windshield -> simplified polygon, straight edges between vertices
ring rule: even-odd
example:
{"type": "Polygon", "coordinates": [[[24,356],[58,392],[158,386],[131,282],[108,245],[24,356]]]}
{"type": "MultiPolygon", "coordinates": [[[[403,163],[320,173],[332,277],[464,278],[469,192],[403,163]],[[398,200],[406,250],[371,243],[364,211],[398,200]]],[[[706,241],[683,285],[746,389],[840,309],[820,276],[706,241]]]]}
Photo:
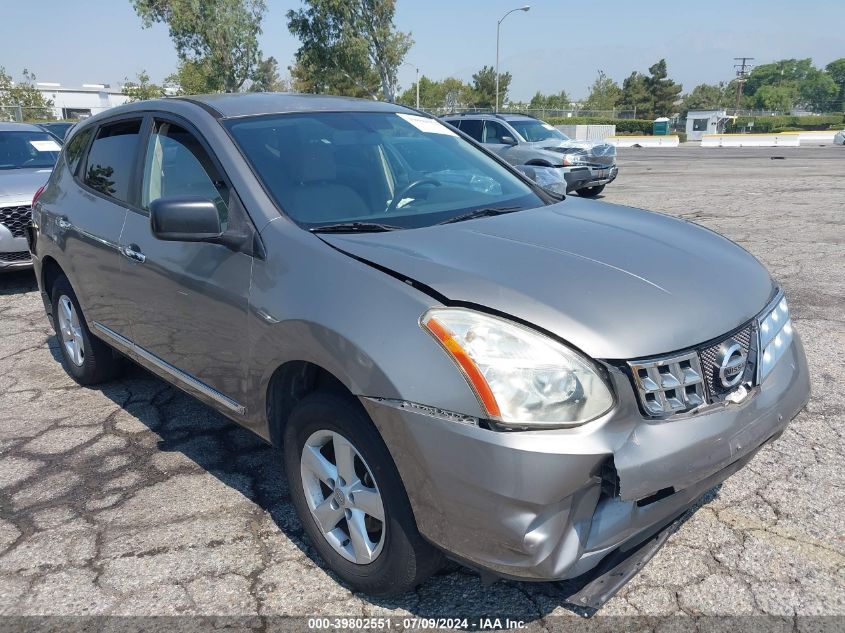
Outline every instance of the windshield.
{"type": "Polygon", "coordinates": [[[355,223],[355,230],[365,230],[376,223],[391,229],[430,226],[478,209],[531,208],[546,204],[531,188],[507,169],[436,120],[414,114],[365,112],[316,112],[255,117],[230,121],[227,125],[236,142],[279,207],[302,227],[309,229],[355,223]]]}
{"type": "Polygon", "coordinates": [[[62,148],[54,136],[45,132],[23,131],[0,131],[0,169],[45,168],[53,167],[62,148]]]}
{"type": "Polygon", "coordinates": [[[538,120],[521,119],[519,120],[509,120],[508,123],[528,142],[537,142],[551,139],[558,140],[569,140],[569,137],[564,134],[551,125],[538,120]]]}

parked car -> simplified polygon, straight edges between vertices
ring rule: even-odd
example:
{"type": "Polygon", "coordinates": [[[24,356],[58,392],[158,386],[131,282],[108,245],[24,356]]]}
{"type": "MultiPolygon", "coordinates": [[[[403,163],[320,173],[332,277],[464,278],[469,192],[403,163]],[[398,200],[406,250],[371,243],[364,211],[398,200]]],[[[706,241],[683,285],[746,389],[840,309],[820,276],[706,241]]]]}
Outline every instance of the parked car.
{"type": "Polygon", "coordinates": [[[733,242],[694,224],[659,214],[580,199],[555,197],[451,127],[399,105],[331,96],[250,94],[175,98],[123,105],[92,117],[73,130],[50,181],[35,203],[31,245],[44,306],[55,328],[65,369],[82,385],[115,378],[126,356],[282,448],[291,498],[314,549],[337,575],[356,590],[375,595],[406,592],[440,567],[444,553],[492,579],[549,580],[576,578],[585,586],[572,600],[589,607],[601,605],[649,558],[696,499],[748,462],[761,446],[776,439],[809,398],[808,368],[783,292],[757,260],[733,242]]]}
{"type": "Polygon", "coordinates": [[[836,144],[845,145],[845,130],[844,130],[837,132],[834,136],[834,144],[836,144]]]}
{"type": "Polygon", "coordinates": [[[30,222],[30,210],[34,194],[47,180],[59,154],[60,146],[54,137],[35,125],[16,123],[0,123],[0,272],[32,266],[25,233],[30,222]]]}
{"type": "Polygon", "coordinates": [[[39,123],[38,126],[53,135],[61,142],[63,142],[71,128],[76,124],[74,122],[66,121],[57,121],[55,122],[51,122],[39,123]]]}
{"type": "Polygon", "coordinates": [[[596,197],[617,177],[616,148],[604,142],[576,141],[568,137],[555,127],[536,118],[522,114],[500,114],[466,113],[444,116],[443,120],[494,151],[514,166],[529,166],[552,167],[560,169],[567,183],[566,191],[574,191],[584,197],[596,197]]]}

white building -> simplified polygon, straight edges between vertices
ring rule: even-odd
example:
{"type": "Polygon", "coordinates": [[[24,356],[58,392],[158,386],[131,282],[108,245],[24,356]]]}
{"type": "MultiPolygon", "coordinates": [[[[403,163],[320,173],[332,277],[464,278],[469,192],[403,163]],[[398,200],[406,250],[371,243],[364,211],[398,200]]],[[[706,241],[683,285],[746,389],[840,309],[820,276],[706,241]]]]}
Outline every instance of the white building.
{"type": "Polygon", "coordinates": [[[54,113],[57,119],[78,119],[87,117],[127,102],[129,98],[119,89],[112,88],[107,84],[84,84],[80,87],[67,87],[57,83],[38,82],[37,87],[44,98],[53,102],[54,113]]]}
{"type": "Polygon", "coordinates": [[[711,110],[703,111],[691,110],[687,113],[686,126],[686,134],[687,140],[694,141],[700,141],[704,134],[724,133],[726,123],[729,119],[725,110],[711,110]]]}

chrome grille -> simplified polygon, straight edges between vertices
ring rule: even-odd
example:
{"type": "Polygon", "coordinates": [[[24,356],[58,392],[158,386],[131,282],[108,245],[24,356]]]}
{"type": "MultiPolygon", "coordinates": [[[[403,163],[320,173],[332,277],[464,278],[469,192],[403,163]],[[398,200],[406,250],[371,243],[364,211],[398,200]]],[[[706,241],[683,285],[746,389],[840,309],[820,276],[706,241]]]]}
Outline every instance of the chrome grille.
{"type": "Polygon", "coordinates": [[[642,406],[651,416],[661,416],[691,410],[705,403],[705,384],[698,355],[695,351],[674,356],[633,362],[629,364],[642,406]]]}
{"type": "Polygon", "coordinates": [[[708,347],[702,348],[700,352],[702,366],[708,391],[712,399],[718,400],[720,396],[730,391],[722,386],[719,379],[719,366],[717,361],[721,345],[732,339],[739,344],[748,361],[745,371],[747,375],[753,376],[754,365],[751,350],[751,344],[754,328],[750,325],[719,342],[708,347]]]}
{"type": "Polygon", "coordinates": [[[0,252],[0,262],[7,263],[11,263],[27,261],[31,260],[31,256],[29,251],[20,251],[18,252],[0,252]]]}
{"type": "Polygon", "coordinates": [[[25,228],[30,224],[31,216],[31,206],[17,206],[11,207],[0,208],[0,223],[6,226],[11,232],[14,237],[25,237],[25,228]]]}

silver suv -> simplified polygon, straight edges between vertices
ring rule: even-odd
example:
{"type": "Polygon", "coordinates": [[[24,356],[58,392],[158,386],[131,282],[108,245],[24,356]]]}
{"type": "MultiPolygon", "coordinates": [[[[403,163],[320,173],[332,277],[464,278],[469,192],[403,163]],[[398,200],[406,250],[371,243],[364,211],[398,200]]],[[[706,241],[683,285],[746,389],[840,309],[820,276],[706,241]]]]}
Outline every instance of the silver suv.
{"type": "Polygon", "coordinates": [[[513,166],[553,167],[559,169],[566,182],[566,192],[575,191],[583,197],[596,197],[617,177],[616,148],[608,143],[573,140],[551,125],[533,117],[522,114],[485,114],[468,113],[444,116],[443,120],[497,153],[513,166]]]}
{"type": "Polygon", "coordinates": [[[34,195],[47,181],[61,149],[60,144],[54,136],[37,126],[19,123],[0,123],[0,272],[32,266],[26,238],[26,233],[30,224],[30,208],[34,195]]]}
{"type": "Polygon", "coordinates": [[[66,369],[80,384],[113,379],[127,357],[282,448],[291,497],[305,531],[322,558],[353,589],[372,594],[400,593],[417,585],[440,566],[445,555],[481,572],[483,579],[577,580],[580,591],[570,598],[585,606],[601,605],[650,557],[697,498],[747,463],[762,445],[776,439],[809,398],[809,369],[783,293],[757,259],[727,239],[681,219],[574,197],[561,200],[438,120],[394,104],[318,96],[251,93],[177,98],[128,104],[83,121],[72,131],[48,185],[34,204],[32,244],[36,275],[66,369]]]}

